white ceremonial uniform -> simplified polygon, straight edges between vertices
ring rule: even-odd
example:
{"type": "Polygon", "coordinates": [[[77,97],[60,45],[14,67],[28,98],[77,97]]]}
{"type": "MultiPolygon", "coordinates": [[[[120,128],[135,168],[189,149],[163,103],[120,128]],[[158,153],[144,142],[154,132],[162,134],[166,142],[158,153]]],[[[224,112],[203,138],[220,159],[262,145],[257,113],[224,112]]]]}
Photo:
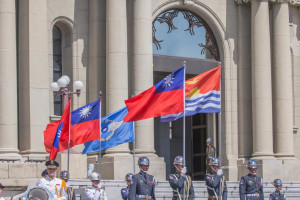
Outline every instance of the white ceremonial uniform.
{"type": "Polygon", "coordinates": [[[105,192],[103,188],[101,188],[99,192],[97,189],[98,188],[92,187],[85,189],[85,194],[88,200],[107,200],[107,197],[105,192]]]}
{"type": "Polygon", "coordinates": [[[52,178],[47,177],[46,178],[40,179],[37,184],[37,186],[45,187],[46,188],[52,193],[55,198],[55,199],[62,200],[66,200],[68,199],[67,195],[67,191],[66,193],[65,189],[62,189],[63,185],[62,179],[58,178],[50,179],[52,178]]]}

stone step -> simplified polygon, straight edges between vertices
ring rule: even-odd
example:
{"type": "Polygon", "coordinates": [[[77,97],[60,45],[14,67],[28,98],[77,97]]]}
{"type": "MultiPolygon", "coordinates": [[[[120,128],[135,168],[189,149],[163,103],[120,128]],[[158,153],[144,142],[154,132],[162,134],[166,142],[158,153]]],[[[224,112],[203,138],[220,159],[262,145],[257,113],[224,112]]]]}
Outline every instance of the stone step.
{"type": "MultiPolygon", "coordinates": [[[[110,180],[102,180],[103,184],[105,187],[106,192],[109,200],[116,200],[121,199],[120,189],[126,187],[126,181],[110,180]]],[[[172,200],[172,189],[167,181],[159,181],[156,187],[155,195],[157,200],[172,200]]],[[[289,200],[300,200],[300,182],[284,182],[283,185],[283,191],[289,200]]],[[[85,200],[84,189],[89,186],[91,186],[91,182],[86,179],[80,179],[76,180],[70,180],[70,185],[74,186],[77,200],[85,200]]],[[[195,192],[195,199],[203,200],[207,198],[207,189],[205,185],[204,181],[193,181],[193,184],[195,192]]],[[[228,192],[228,200],[239,200],[239,182],[227,182],[228,192]]],[[[264,182],[264,189],[265,199],[268,199],[270,193],[274,192],[274,188],[271,182],[264,182]]],[[[11,194],[14,195],[18,193],[12,191],[11,194]]],[[[22,191],[17,192],[21,193],[22,191]]]]}

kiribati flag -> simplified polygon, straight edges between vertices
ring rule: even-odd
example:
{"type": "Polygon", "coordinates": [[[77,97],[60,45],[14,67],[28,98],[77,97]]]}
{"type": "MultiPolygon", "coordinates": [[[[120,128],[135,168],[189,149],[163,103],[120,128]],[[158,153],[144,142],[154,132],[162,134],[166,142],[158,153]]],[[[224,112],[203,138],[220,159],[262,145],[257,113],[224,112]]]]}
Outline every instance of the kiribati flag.
{"type": "Polygon", "coordinates": [[[125,103],[129,112],[125,117],[123,121],[125,122],[142,120],[144,119],[170,114],[183,112],[184,107],[183,100],[183,94],[185,71],[185,67],[182,67],[171,74],[152,87],[138,95],[127,100],[125,100],[125,103]]]}
{"type": "MultiPolygon", "coordinates": [[[[55,126],[51,128],[56,128],[56,132],[54,140],[52,146],[49,158],[49,160],[55,160],[56,157],[58,152],[63,150],[60,147],[60,138],[64,137],[68,137],[69,133],[70,123],[69,125],[70,115],[70,103],[71,99],[69,99],[69,101],[64,110],[63,114],[61,118],[58,122],[54,124],[55,126]]],[[[50,131],[54,131],[47,127],[48,128],[44,131],[44,135],[51,135],[51,133],[49,134],[46,133],[50,131]]]]}
{"type": "MultiPolygon", "coordinates": [[[[219,113],[221,109],[221,95],[220,90],[221,70],[221,66],[215,68],[190,79],[185,82],[185,112],[186,116],[190,116],[199,113],[219,113]]],[[[161,122],[167,122],[176,120],[182,117],[184,113],[179,113],[175,114],[166,115],[161,117],[161,122]]]]}

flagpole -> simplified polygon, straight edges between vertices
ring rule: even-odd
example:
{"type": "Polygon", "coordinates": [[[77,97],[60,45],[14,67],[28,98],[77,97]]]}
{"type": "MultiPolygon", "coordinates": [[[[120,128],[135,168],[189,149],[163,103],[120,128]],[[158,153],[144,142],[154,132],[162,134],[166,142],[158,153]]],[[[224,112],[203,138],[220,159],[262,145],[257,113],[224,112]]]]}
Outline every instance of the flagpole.
{"type": "MultiPolygon", "coordinates": [[[[136,171],[135,170],[135,124],[133,120],[133,135],[134,139],[133,144],[133,169],[134,175],[136,171]]],[[[132,93],[132,98],[134,96],[132,93]]]]}
{"type": "MultiPolygon", "coordinates": [[[[222,95],[221,96],[222,91],[221,93],[222,87],[221,88],[222,84],[222,77],[221,79],[222,75],[221,77],[222,73],[221,74],[222,70],[220,69],[221,70],[220,75],[220,111],[218,120],[219,128],[218,132],[219,142],[218,146],[219,150],[219,151],[218,155],[219,153],[220,167],[221,165],[221,155],[222,139],[221,134],[222,130],[221,132],[222,128],[221,118],[222,108],[222,97],[221,99],[222,95]]],[[[219,62],[219,66],[221,67],[221,62],[219,62]]]]}
{"type": "Polygon", "coordinates": [[[135,124],[133,121],[133,134],[134,138],[133,145],[133,169],[134,175],[136,173],[135,168],[135,124]]]}
{"type": "Polygon", "coordinates": [[[101,111],[102,95],[102,91],[100,91],[99,96],[100,100],[99,104],[100,102],[99,109],[99,156],[98,160],[99,166],[99,179],[101,182],[101,111]]]}
{"type": "MultiPolygon", "coordinates": [[[[221,154],[222,140],[221,131],[222,127],[221,120],[222,104],[222,100],[221,96],[222,86],[221,88],[222,84],[221,85],[222,81],[222,77],[221,79],[222,72],[221,74],[222,70],[220,69],[221,70],[220,73],[220,111],[218,120],[219,126],[218,134],[219,140],[218,148],[219,150],[219,154],[220,168],[221,170],[221,162],[222,164],[221,159],[221,154]]],[[[220,186],[219,194],[220,200],[222,200],[222,193],[221,188],[220,186]]],[[[224,178],[220,179],[220,185],[221,187],[222,180],[224,178]]],[[[221,67],[221,62],[219,62],[219,66],[221,67]]]]}
{"type": "Polygon", "coordinates": [[[68,159],[67,168],[68,174],[70,174],[69,171],[70,155],[70,136],[71,122],[71,97],[69,97],[70,103],[69,119],[69,132],[68,147],[68,159]]]}
{"type": "MultiPolygon", "coordinates": [[[[186,61],[183,62],[184,67],[184,71],[183,86],[183,110],[184,108],[183,115],[183,153],[184,167],[186,167],[186,150],[185,152],[186,148],[186,134],[185,129],[186,131],[185,125],[186,127],[185,122],[185,117],[186,119],[185,114],[185,87],[186,71],[186,61]]],[[[185,199],[185,189],[184,187],[183,195],[183,199],[185,199]]]]}

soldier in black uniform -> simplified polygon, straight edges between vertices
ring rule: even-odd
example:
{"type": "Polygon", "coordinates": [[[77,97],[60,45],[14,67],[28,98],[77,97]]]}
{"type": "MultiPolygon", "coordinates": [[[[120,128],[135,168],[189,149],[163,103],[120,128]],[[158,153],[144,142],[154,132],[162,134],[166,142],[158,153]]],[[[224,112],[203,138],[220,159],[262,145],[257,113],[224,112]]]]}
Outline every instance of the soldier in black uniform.
{"type": "Polygon", "coordinates": [[[227,186],[225,181],[225,177],[223,176],[223,172],[221,168],[220,170],[220,162],[218,158],[211,158],[209,165],[210,165],[211,169],[212,172],[205,175],[205,182],[207,187],[208,195],[208,200],[218,200],[222,199],[223,200],[227,200],[227,186]],[[221,196],[222,198],[219,197],[221,196]]]}
{"type": "Polygon", "coordinates": [[[127,173],[125,177],[126,183],[127,181],[127,186],[126,188],[122,188],[121,191],[121,195],[123,200],[128,200],[128,198],[129,188],[132,182],[132,180],[133,174],[131,173],[127,173]]]}
{"type": "Polygon", "coordinates": [[[129,200],[155,200],[155,177],[151,175],[147,174],[147,173],[149,166],[149,159],[146,157],[140,157],[138,161],[138,164],[140,168],[140,172],[132,177],[132,182],[129,188],[129,200]]]}
{"type": "Polygon", "coordinates": [[[274,191],[271,195],[270,193],[269,200],[286,200],[286,198],[284,194],[280,192],[282,189],[282,181],[279,179],[275,179],[273,182],[274,187],[276,188],[275,193],[274,191]]]}
{"type": "Polygon", "coordinates": [[[176,170],[175,174],[170,174],[169,177],[169,181],[170,185],[173,190],[173,196],[172,200],[190,200],[194,199],[194,190],[192,182],[191,177],[187,175],[185,175],[187,171],[186,168],[185,166],[184,168],[184,160],[182,156],[177,156],[174,160],[174,162],[173,163],[176,169],[176,170]]]}
{"type": "Polygon", "coordinates": [[[240,181],[239,190],[240,196],[240,200],[264,200],[263,185],[263,180],[259,177],[256,175],[257,169],[257,162],[254,160],[250,160],[248,164],[248,168],[249,174],[245,176],[242,177],[240,181]]]}

